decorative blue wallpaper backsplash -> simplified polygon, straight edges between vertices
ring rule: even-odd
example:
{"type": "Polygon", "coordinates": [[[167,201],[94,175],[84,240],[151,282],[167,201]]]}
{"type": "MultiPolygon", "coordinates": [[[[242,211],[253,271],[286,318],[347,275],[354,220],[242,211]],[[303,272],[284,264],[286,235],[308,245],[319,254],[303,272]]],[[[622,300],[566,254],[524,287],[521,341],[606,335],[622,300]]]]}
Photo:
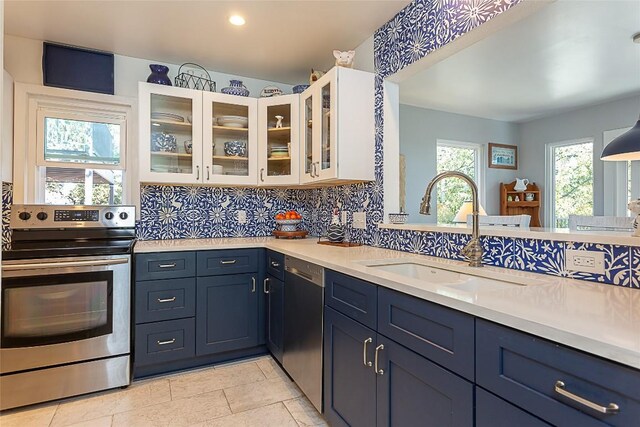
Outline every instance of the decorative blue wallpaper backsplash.
{"type": "MultiPolygon", "coordinates": [[[[377,224],[383,221],[383,79],[387,77],[517,4],[522,0],[415,0],[374,33],[374,49],[376,73],[375,86],[375,182],[306,190],[286,189],[226,188],[146,185],[141,187],[141,218],[138,224],[138,236],[142,239],[159,239],[260,236],[270,235],[275,226],[274,217],[278,211],[295,209],[304,215],[303,226],[316,236],[325,234],[334,207],[350,212],[363,211],[367,212],[367,229],[357,230],[347,226],[347,236],[350,240],[380,247],[427,255],[461,260],[460,251],[470,238],[465,234],[378,229],[377,224]],[[247,217],[242,219],[241,210],[247,217]]],[[[485,250],[484,262],[489,265],[629,287],[640,288],[640,247],[551,241],[489,236],[481,238],[485,250]],[[570,272],[565,269],[565,249],[578,249],[605,252],[606,275],[570,272]]],[[[11,184],[3,183],[3,242],[8,238],[8,208],[11,202],[11,184]]]]}

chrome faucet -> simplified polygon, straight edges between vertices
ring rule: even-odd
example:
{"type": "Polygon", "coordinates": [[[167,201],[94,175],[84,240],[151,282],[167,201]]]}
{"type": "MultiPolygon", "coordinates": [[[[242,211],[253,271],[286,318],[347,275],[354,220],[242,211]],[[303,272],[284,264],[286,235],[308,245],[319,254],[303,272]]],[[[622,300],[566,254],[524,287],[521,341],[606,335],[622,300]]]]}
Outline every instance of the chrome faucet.
{"type": "Polygon", "coordinates": [[[421,203],[419,213],[425,215],[430,215],[431,205],[431,194],[433,189],[438,182],[446,178],[455,177],[459,178],[466,182],[471,187],[472,195],[472,214],[473,224],[471,241],[463,248],[461,252],[469,261],[469,265],[473,267],[482,267],[482,259],[483,251],[479,236],[479,207],[478,190],[477,186],[471,177],[463,173],[455,171],[445,171],[435,176],[429,183],[421,203]]]}

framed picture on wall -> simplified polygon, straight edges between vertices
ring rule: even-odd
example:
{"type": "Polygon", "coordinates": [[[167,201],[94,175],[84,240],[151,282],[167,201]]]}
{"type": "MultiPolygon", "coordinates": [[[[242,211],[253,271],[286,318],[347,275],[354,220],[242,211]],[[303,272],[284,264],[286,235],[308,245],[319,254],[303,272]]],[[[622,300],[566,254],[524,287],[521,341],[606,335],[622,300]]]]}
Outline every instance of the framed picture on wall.
{"type": "Polygon", "coordinates": [[[513,145],[498,144],[494,143],[488,143],[488,165],[490,168],[511,169],[517,169],[518,162],[517,155],[517,146],[513,145]]]}

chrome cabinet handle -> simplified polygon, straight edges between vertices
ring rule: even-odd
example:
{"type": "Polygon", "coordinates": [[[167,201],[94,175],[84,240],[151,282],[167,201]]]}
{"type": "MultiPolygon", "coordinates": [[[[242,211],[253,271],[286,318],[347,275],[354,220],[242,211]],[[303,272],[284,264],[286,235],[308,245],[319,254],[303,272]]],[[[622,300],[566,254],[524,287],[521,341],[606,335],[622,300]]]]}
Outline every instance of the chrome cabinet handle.
{"type": "Polygon", "coordinates": [[[256,291],[256,281],[255,277],[252,277],[252,291],[250,292],[255,293],[256,291]]]}
{"type": "Polygon", "coordinates": [[[315,163],[312,163],[311,166],[310,176],[313,178],[315,178],[316,177],[315,172],[316,167],[315,163]]]}
{"type": "Polygon", "coordinates": [[[272,267],[275,268],[276,268],[280,267],[280,264],[278,262],[272,261],[271,264],[272,267]]]}
{"type": "Polygon", "coordinates": [[[207,181],[211,180],[210,179],[210,167],[208,166],[206,166],[207,176],[207,181]]]}
{"type": "Polygon", "coordinates": [[[373,366],[372,365],[371,361],[367,361],[367,345],[372,342],[372,338],[370,337],[365,340],[364,339],[363,348],[363,362],[364,366],[369,367],[373,366]]]}
{"type": "Polygon", "coordinates": [[[558,380],[555,384],[555,392],[563,396],[580,404],[596,411],[603,414],[608,414],[613,415],[619,413],[620,409],[618,405],[614,403],[610,403],[605,407],[590,401],[582,397],[572,393],[566,390],[564,381],[558,380]]]}
{"type": "Polygon", "coordinates": [[[374,369],[377,375],[384,375],[384,370],[378,368],[378,361],[379,351],[384,349],[384,345],[380,344],[375,348],[374,363],[375,364],[374,369]]]}
{"type": "Polygon", "coordinates": [[[266,295],[267,294],[270,292],[268,288],[268,284],[270,281],[270,279],[269,278],[265,278],[263,282],[263,291],[266,295]]]}
{"type": "Polygon", "coordinates": [[[156,300],[160,303],[174,302],[176,299],[175,295],[174,297],[168,298],[163,299],[159,298],[156,300]]]}
{"type": "Polygon", "coordinates": [[[167,264],[159,264],[158,267],[161,268],[172,268],[176,267],[177,264],[174,262],[175,263],[167,264]]]}
{"type": "Polygon", "coordinates": [[[86,267],[104,266],[122,264],[130,262],[127,258],[117,258],[115,259],[80,261],[61,262],[41,263],[32,263],[18,264],[2,265],[2,271],[9,271],[33,269],[65,268],[86,267]]]}
{"type": "Polygon", "coordinates": [[[197,175],[196,180],[199,180],[200,178],[200,172],[199,165],[196,166],[197,175]]]}
{"type": "Polygon", "coordinates": [[[316,166],[317,164],[315,171],[316,169],[316,177],[317,177],[321,176],[319,175],[319,171],[321,170],[320,166],[320,162],[316,162],[316,166]]]}
{"type": "Polygon", "coordinates": [[[160,345],[166,345],[175,343],[176,339],[174,337],[173,339],[165,341],[157,341],[157,344],[160,345]]]}
{"type": "Polygon", "coordinates": [[[261,168],[260,171],[260,178],[261,182],[264,182],[264,175],[263,177],[264,172],[264,168],[261,168]]]}
{"type": "Polygon", "coordinates": [[[221,259],[220,264],[227,265],[235,264],[238,261],[236,260],[222,260],[221,259]]]}

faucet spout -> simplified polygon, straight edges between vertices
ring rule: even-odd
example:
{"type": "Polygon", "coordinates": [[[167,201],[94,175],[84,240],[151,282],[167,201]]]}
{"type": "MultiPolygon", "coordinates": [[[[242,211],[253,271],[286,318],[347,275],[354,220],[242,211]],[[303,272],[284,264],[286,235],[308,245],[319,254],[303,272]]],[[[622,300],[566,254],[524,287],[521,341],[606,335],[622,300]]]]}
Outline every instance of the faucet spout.
{"type": "Polygon", "coordinates": [[[445,178],[455,177],[463,180],[470,186],[472,194],[472,216],[473,224],[471,241],[465,246],[461,253],[469,260],[469,265],[473,267],[481,267],[483,250],[480,242],[479,229],[479,199],[477,186],[471,177],[463,173],[455,171],[446,171],[437,175],[429,182],[420,206],[419,213],[425,215],[430,215],[431,207],[431,195],[436,184],[445,178]]]}

